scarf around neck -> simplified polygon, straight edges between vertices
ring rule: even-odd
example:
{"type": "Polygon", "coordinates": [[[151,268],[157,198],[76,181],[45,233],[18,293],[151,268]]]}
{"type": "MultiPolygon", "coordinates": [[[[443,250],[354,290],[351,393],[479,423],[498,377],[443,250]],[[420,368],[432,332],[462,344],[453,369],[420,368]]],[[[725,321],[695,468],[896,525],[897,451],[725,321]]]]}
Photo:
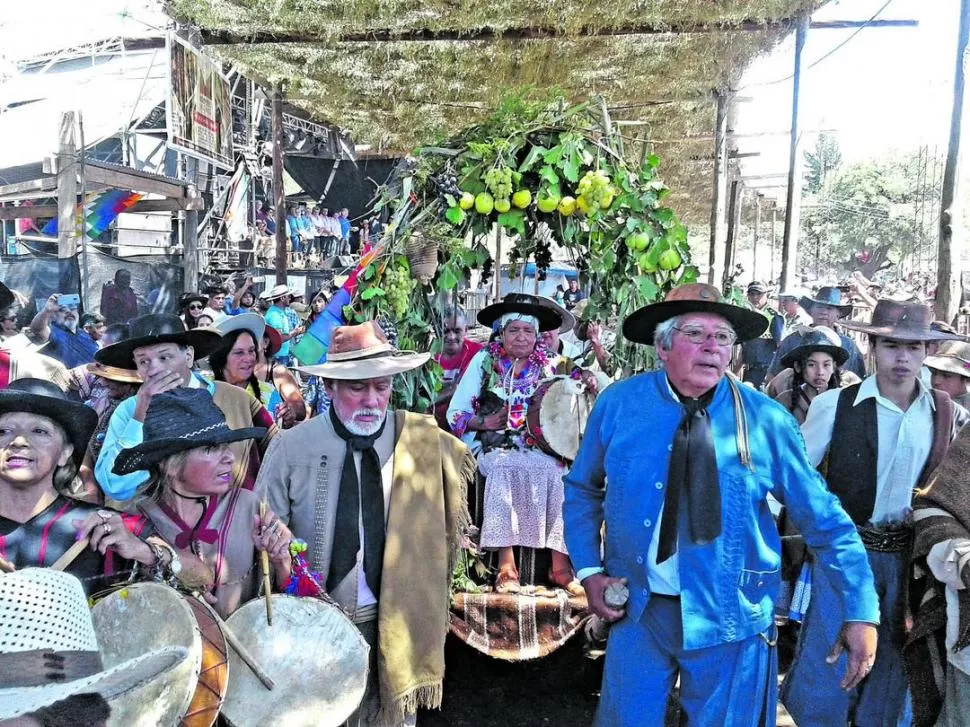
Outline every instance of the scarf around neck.
{"type": "Polygon", "coordinates": [[[379,598],[385,537],[384,495],[379,456],[373,446],[384,430],[386,419],[374,434],[365,436],[352,434],[341,421],[331,405],[329,414],[335,433],[347,443],[338,493],[333,551],[326,587],[331,593],[355,567],[360,549],[360,522],[363,521],[364,547],[364,569],[367,584],[374,596],[379,598]],[[355,451],[361,451],[362,457],[359,481],[354,459],[355,451]]]}

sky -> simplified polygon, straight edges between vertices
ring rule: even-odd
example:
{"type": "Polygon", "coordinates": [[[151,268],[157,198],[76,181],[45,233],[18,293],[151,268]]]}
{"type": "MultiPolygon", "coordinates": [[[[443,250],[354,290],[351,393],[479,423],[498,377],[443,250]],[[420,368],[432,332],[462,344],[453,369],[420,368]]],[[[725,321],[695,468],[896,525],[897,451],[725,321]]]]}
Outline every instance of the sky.
{"type": "MultiPolygon", "coordinates": [[[[844,161],[850,161],[882,155],[893,149],[916,149],[925,144],[944,154],[949,131],[959,14],[959,0],[892,0],[878,17],[882,19],[910,19],[920,21],[917,28],[866,28],[849,40],[853,30],[809,30],[803,53],[800,127],[804,130],[803,148],[812,147],[816,130],[833,130],[841,146],[844,161]],[[813,67],[808,67],[845,41],[845,45],[813,67]]],[[[744,75],[738,95],[752,99],[738,105],[737,134],[764,131],[789,130],[793,81],[771,82],[791,76],[794,59],[794,34],[753,64],[744,75]]],[[[736,140],[740,152],[761,152],[760,156],[741,160],[744,175],[764,175],[788,172],[788,135],[763,138],[736,140]]],[[[866,20],[876,13],[887,0],[841,0],[827,4],[813,16],[813,20],[866,20]]],[[[764,189],[766,196],[783,195],[784,189],[764,189]]],[[[965,123],[964,144],[970,143],[970,124],[965,123]]],[[[765,183],[783,183],[783,177],[765,183]]]]}

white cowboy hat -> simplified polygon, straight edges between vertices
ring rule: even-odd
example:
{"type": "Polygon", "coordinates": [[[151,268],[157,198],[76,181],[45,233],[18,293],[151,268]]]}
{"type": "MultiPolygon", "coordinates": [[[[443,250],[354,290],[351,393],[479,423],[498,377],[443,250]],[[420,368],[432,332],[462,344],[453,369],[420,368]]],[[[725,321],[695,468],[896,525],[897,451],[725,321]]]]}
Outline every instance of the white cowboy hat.
{"type": "Polygon", "coordinates": [[[398,350],[389,343],[381,327],[373,320],[358,325],[340,326],[334,329],[324,363],[298,367],[298,371],[328,379],[347,380],[361,380],[396,375],[419,367],[430,359],[430,354],[398,350]]]}
{"type": "Polygon", "coordinates": [[[260,296],[262,299],[269,301],[282,297],[284,295],[292,295],[292,292],[288,286],[284,284],[280,284],[275,286],[268,291],[264,291],[260,296]]]}
{"type": "Polygon", "coordinates": [[[80,581],[72,575],[47,568],[29,568],[0,576],[0,721],[27,714],[77,694],[95,692],[110,700],[154,679],[178,665],[187,655],[185,648],[174,646],[153,651],[107,669],[103,665],[89,607],[80,581]]]}
{"type": "Polygon", "coordinates": [[[212,327],[224,336],[232,332],[240,330],[246,330],[253,336],[253,340],[260,346],[266,326],[265,320],[261,315],[255,312],[247,312],[232,316],[226,316],[212,327]]]}

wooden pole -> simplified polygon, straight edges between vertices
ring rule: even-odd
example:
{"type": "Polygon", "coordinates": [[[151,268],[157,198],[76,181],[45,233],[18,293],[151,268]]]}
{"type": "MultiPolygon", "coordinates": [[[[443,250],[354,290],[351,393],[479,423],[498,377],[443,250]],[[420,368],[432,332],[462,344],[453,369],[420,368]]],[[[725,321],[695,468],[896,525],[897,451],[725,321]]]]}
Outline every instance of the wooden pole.
{"type": "Polygon", "coordinates": [[[283,178],[283,117],[282,102],[283,92],[282,85],[278,85],[272,92],[272,165],[276,228],[275,280],[277,285],[286,283],[287,261],[287,246],[285,196],[283,178]]]}
{"type": "Polygon", "coordinates": [[[937,268],[937,292],[935,306],[936,318],[950,323],[955,319],[960,301],[960,284],[959,275],[960,255],[959,242],[965,237],[962,233],[962,206],[959,193],[959,182],[961,131],[965,84],[965,66],[970,40],[970,0],[961,0],[959,29],[950,132],[942,186],[939,242],[937,268]]]}
{"type": "Polygon", "coordinates": [[[723,292],[727,294],[734,268],[736,241],[740,219],[742,182],[736,180],[731,182],[730,195],[728,206],[728,226],[725,241],[724,263],[721,286],[723,292]]]}
{"type": "Polygon", "coordinates": [[[727,158],[727,117],[728,97],[725,91],[715,90],[716,117],[714,133],[714,179],[710,225],[710,238],[708,284],[715,285],[721,266],[718,252],[726,234],[725,225],[728,163],[727,158]]]}
{"type": "Polygon", "coordinates": [[[496,225],[496,249],[494,271],[495,269],[494,286],[494,301],[499,301],[501,298],[501,281],[502,259],[502,241],[503,229],[501,225],[496,225]]]}
{"type": "Polygon", "coordinates": [[[757,269],[757,258],[760,231],[761,225],[761,211],[762,213],[761,203],[762,195],[755,193],[755,221],[753,235],[752,260],[752,280],[758,280],[757,269]]]}
{"type": "Polygon", "coordinates": [[[67,111],[62,114],[60,123],[57,174],[58,220],[58,258],[69,258],[76,254],[77,240],[76,210],[78,198],[77,151],[75,140],[75,112],[67,111]]]}
{"type": "Polygon", "coordinates": [[[796,273],[798,237],[800,220],[801,186],[801,167],[799,117],[801,74],[801,60],[809,23],[809,16],[807,12],[801,12],[797,22],[793,82],[792,108],[790,134],[789,167],[782,251],[781,289],[792,287],[796,273]]]}
{"type": "Polygon", "coordinates": [[[191,209],[185,211],[183,226],[183,248],[184,282],[186,291],[197,291],[199,284],[199,260],[198,239],[199,217],[198,210],[191,209]]]}
{"type": "MultiPolygon", "coordinates": [[[[775,278],[775,255],[776,241],[777,219],[777,205],[774,205],[772,209],[772,219],[770,239],[770,278],[773,282],[775,278]]],[[[783,285],[778,288],[784,289],[783,285]]]]}

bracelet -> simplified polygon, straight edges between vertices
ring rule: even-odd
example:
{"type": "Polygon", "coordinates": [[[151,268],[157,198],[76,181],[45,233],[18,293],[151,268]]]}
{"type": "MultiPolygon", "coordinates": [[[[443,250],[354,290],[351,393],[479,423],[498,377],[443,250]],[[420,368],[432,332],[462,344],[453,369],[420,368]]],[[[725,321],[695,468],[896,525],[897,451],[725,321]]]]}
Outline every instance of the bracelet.
{"type": "Polygon", "coordinates": [[[164,572],[165,568],[162,553],[162,548],[158,545],[152,542],[146,540],[145,543],[148,546],[155,558],[155,562],[151,569],[151,578],[156,582],[161,582],[165,581],[164,572]]]}

